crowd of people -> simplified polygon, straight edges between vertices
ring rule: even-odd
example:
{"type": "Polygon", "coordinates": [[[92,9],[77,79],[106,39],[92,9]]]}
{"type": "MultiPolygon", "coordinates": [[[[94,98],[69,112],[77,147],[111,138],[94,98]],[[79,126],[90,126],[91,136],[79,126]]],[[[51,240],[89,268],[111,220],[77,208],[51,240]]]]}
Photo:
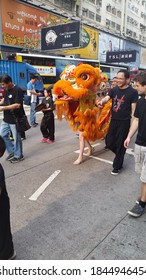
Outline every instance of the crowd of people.
{"type": "MultiPolygon", "coordinates": [[[[4,96],[0,102],[0,112],[3,112],[3,118],[0,129],[0,157],[2,157],[6,149],[8,154],[9,155],[5,159],[11,163],[17,163],[24,160],[22,140],[22,132],[24,136],[25,131],[19,132],[16,125],[16,119],[26,114],[25,113],[23,105],[23,92],[21,88],[13,83],[12,78],[8,75],[3,75],[0,79],[0,83],[4,91],[4,96]],[[12,142],[11,136],[14,140],[12,142]]],[[[3,168],[0,163],[0,260],[11,260],[16,257],[16,253],[14,249],[11,231],[10,220],[10,206],[8,194],[6,189],[5,176],[3,168]]],[[[46,139],[48,143],[54,142],[55,138],[54,134],[55,132],[54,116],[53,112],[54,108],[52,97],[52,87],[49,88],[44,90],[44,94],[45,96],[42,101],[46,106],[46,108],[41,110],[44,114],[41,123],[40,128],[43,138],[40,142],[45,142],[44,139],[46,139]]],[[[36,113],[35,109],[37,105],[37,97],[42,96],[42,93],[37,93],[35,89],[35,84],[36,78],[32,76],[27,86],[27,94],[31,96],[30,115],[30,123],[32,128],[37,126],[36,119],[36,113]]]]}
{"type": "MultiPolygon", "coordinates": [[[[128,211],[128,214],[134,217],[139,217],[144,213],[146,202],[146,132],[145,128],[146,120],[146,72],[144,71],[136,75],[135,79],[134,86],[131,86],[129,72],[121,69],[113,79],[111,84],[111,88],[103,98],[97,102],[97,106],[100,108],[111,99],[112,100],[111,119],[109,129],[105,139],[106,147],[112,151],[115,155],[113,162],[113,169],[110,173],[115,176],[119,174],[123,168],[125,152],[128,147],[132,137],[137,132],[135,144],[135,171],[140,173],[141,187],[141,192],[140,197],[132,209],[128,211]]],[[[17,163],[24,160],[22,141],[21,134],[16,127],[16,117],[19,117],[25,114],[23,106],[23,94],[21,88],[13,83],[11,77],[7,75],[2,75],[0,82],[4,90],[4,97],[0,102],[0,112],[3,112],[3,118],[0,129],[0,157],[2,157],[6,149],[8,153],[6,160],[10,161],[12,163],[17,163]],[[14,139],[13,143],[10,139],[10,133],[12,133],[14,139]]],[[[4,171],[2,166],[0,163],[0,259],[13,259],[16,255],[13,244],[10,223],[10,212],[9,199],[6,188],[4,171]]],[[[39,141],[42,143],[53,143],[55,139],[54,107],[54,103],[52,97],[52,91],[53,87],[52,86],[44,90],[44,96],[41,103],[45,105],[42,110],[43,114],[40,126],[40,130],[43,138],[39,141]]],[[[36,121],[36,114],[37,98],[43,94],[35,90],[35,77],[31,77],[30,81],[27,86],[27,94],[31,96],[30,115],[30,123],[31,127],[35,127],[39,124],[36,121]]],[[[92,152],[92,148],[89,143],[89,157],[92,152]]],[[[74,164],[79,164],[82,159],[79,158],[74,164]]],[[[80,132],[80,138],[82,137],[80,132]]]]}

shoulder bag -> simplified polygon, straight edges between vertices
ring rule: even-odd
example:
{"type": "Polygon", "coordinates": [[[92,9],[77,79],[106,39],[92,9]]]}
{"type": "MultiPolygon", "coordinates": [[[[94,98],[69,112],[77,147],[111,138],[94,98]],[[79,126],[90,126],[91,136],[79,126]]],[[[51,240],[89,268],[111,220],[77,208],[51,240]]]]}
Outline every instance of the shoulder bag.
{"type": "MultiPolygon", "coordinates": [[[[17,131],[21,133],[22,132],[24,132],[30,129],[31,127],[29,123],[26,115],[24,113],[23,115],[18,117],[18,116],[15,115],[14,110],[11,110],[13,117],[14,117],[17,131]]],[[[9,105],[10,105],[9,99],[8,101],[9,105]]]]}
{"type": "Polygon", "coordinates": [[[15,117],[16,127],[16,128],[18,132],[24,132],[30,129],[31,127],[29,123],[26,115],[24,115],[20,117],[15,117]]]}
{"type": "Polygon", "coordinates": [[[15,115],[14,110],[11,110],[12,113],[15,120],[16,128],[18,132],[24,132],[30,129],[31,127],[29,123],[26,115],[24,113],[23,115],[19,117],[15,115]]]}

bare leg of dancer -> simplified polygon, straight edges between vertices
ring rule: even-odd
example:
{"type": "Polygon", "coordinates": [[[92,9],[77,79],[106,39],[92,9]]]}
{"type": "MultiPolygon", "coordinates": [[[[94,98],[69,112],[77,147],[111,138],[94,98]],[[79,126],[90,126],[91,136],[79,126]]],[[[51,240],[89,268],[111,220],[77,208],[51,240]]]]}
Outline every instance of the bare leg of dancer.
{"type": "Polygon", "coordinates": [[[80,149],[79,155],[77,159],[74,163],[75,164],[79,164],[83,162],[83,156],[85,145],[86,144],[89,150],[88,151],[86,154],[86,156],[89,156],[93,153],[94,149],[91,145],[89,141],[88,140],[84,140],[86,139],[82,136],[82,132],[79,132],[80,149]]]}
{"type": "Polygon", "coordinates": [[[83,160],[83,156],[85,144],[85,139],[82,135],[82,133],[83,132],[79,131],[79,140],[80,150],[79,155],[77,159],[73,164],[78,164],[82,163],[83,160]]]}
{"type": "Polygon", "coordinates": [[[89,150],[88,151],[86,154],[86,156],[91,156],[94,150],[94,146],[93,148],[88,140],[85,140],[85,144],[86,144],[89,150]]]}

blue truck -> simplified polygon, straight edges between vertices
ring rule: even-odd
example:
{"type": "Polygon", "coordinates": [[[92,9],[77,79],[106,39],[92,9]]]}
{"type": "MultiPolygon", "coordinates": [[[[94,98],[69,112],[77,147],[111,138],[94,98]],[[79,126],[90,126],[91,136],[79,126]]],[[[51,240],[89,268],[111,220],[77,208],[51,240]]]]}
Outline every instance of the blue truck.
{"type": "Polygon", "coordinates": [[[30,76],[33,75],[34,75],[37,77],[36,88],[37,91],[43,91],[43,81],[40,75],[34,67],[29,64],[24,62],[20,62],[8,60],[0,60],[0,76],[4,74],[9,74],[7,75],[11,76],[13,82],[20,87],[21,87],[24,93],[25,94],[26,94],[27,88],[27,84],[30,80],[30,76]]]}

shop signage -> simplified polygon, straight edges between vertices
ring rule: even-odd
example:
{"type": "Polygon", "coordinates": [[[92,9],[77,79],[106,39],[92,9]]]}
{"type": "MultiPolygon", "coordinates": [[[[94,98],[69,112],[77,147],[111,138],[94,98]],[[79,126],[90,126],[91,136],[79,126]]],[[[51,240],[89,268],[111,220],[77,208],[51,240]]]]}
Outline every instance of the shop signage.
{"type": "Polygon", "coordinates": [[[135,62],[136,60],[136,50],[131,50],[127,51],[111,51],[113,52],[107,51],[106,56],[106,61],[107,63],[122,62],[126,63],[131,62],[135,62]]]}

